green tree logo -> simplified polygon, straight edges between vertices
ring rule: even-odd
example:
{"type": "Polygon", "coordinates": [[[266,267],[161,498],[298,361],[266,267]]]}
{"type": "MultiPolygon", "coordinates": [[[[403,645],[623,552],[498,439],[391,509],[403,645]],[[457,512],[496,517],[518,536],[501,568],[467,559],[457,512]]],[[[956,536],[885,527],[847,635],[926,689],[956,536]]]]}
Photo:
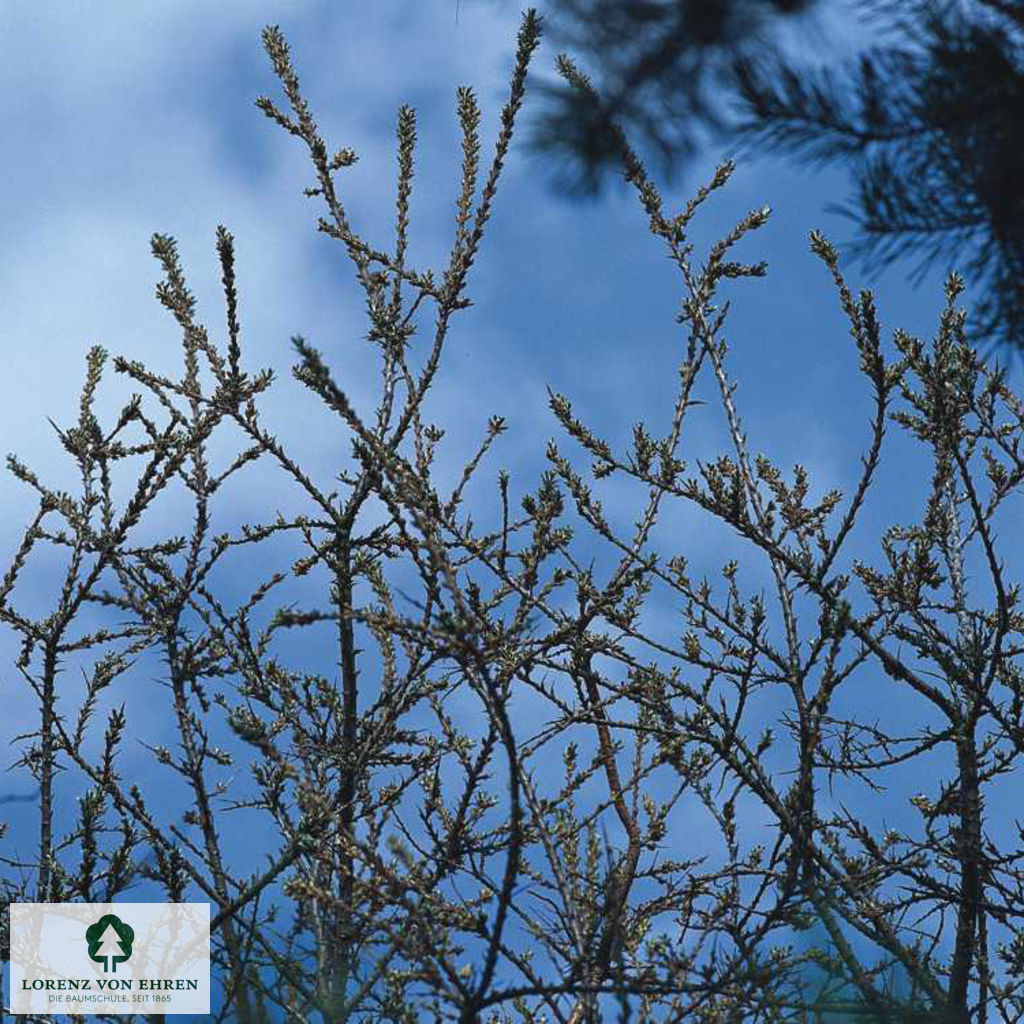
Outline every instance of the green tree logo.
{"type": "Polygon", "coordinates": [[[89,956],[93,961],[104,963],[104,972],[116,972],[116,963],[128,960],[132,953],[132,945],[134,938],[134,930],[115,915],[109,914],[104,916],[86,930],[89,956]]]}

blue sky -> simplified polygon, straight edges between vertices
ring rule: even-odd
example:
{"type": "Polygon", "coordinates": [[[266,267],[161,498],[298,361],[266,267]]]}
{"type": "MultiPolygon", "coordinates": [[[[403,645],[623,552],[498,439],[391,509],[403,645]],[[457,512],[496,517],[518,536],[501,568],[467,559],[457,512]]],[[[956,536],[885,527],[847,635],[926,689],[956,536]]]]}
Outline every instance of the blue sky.
{"type": "MultiPolygon", "coordinates": [[[[380,0],[376,4],[245,2],[96,5],[69,1],[10,6],[5,12],[6,57],[0,64],[0,129],[7,158],[0,164],[0,331],[5,363],[0,379],[0,428],[5,446],[61,487],[74,482],[45,416],[66,422],[74,415],[87,349],[96,343],[169,372],[179,363],[179,333],[152,295],[158,272],[148,248],[153,230],[175,235],[204,320],[219,339],[223,316],[213,230],[223,222],[235,235],[246,365],[275,367],[280,378],[267,405],[281,435],[325,471],[344,448],[312,425],[326,424],[289,375],[291,334],[302,334],[331,360],[340,381],[359,399],[373,384],[360,302],[336,245],[315,232],[316,206],[300,194],[311,175],[299,144],[266,120],[252,103],[258,94],[278,92],[258,38],[264,23],[280,23],[290,44],[308,98],[331,144],[353,146],[361,160],[342,180],[355,228],[385,248],[392,230],[395,111],[405,101],[418,109],[420,142],[412,216],[412,262],[437,264],[449,242],[458,166],[454,95],[457,84],[476,87],[489,146],[503,99],[519,13],[514,5],[462,0],[456,21],[455,0],[380,0]]],[[[488,472],[506,465],[520,494],[536,485],[546,439],[557,431],[547,407],[546,386],[572,397],[579,417],[623,441],[638,415],[659,431],[669,415],[679,348],[678,283],[632,194],[614,188],[597,204],[572,203],[553,191],[543,160],[515,146],[469,292],[476,305],[457,322],[431,410],[450,431],[449,470],[474,446],[490,414],[504,414],[510,427],[488,472]]],[[[867,392],[826,272],[807,249],[807,231],[819,227],[841,244],[851,228],[824,208],[847,194],[843,175],[763,157],[746,160],[696,224],[698,252],[751,208],[771,204],[771,224],[742,244],[741,256],[770,263],[767,280],[737,283],[730,331],[741,406],[753,444],[787,467],[798,459],[808,467],[818,493],[851,480],[867,437],[867,392]]],[[[883,323],[929,336],[942,302],[935,276],[914,291],[895,268],[876,283],[883,323]]],[[[868,521],[881,526],[913,513],[905,467],[890,457],[868,521]]],[[[28,490],[9,477],[0,478],[0,544],[10,553],[35,504],[28,490]]],[[[736,551],[729,534],[685,517],[678,523],[712,571],[736,551]]],[[[725,450],[721,420],[710,409],[694,411],[689,454],[725,450]]],[[[261,518],[272,493],[265,478],[255,477],[234,491],[242,516],[261,518]]],[[[677,208],[722,155],[712,148],[665,192],[677,208]]],[[[15,694],[0,740],[25,727],[29,704],[15,694]]],[[[103,403],[119,407],[130,391],[110,373],[103,403]]],[[[534,69],[549,76],[554,52],[543,47],[534,69]]],[[[41,586],[23,598],[42,607],[49,596],[41,586]]],[[[7,695],[17,681],[3,668],[0,683],[7,695]]]]}
{"type": "MultiPolygon", "coordinates": [[[[447,242],[456,171],[453,95],[457,83],[476,87],[490,133],[503,93],[519,11],[513,5],[476,0],[455,4],[394,1],[352,8],[331,3],[113,4],[23,4],[8,13],[9,54],[1,70],[0,116],[8,158],[0,171],[5,244],[0,251],[0,324],[7,360],[0,428],[18,452],[47,459],[55,452],[43,414],[57,416],[76,395],[86,351],[95,342],[167,367],[176,356],[173,325],[151,297],[157,269],[148,254],[148,236],[157,230],[174,234],[207,323],[219,327],[222,316],[212,230],[222,222],[236,234],[246,345],[251,361],[285,368],[290,334],[302,333],[329,354],[344,352],[347,332],[362,330],[342,260],[313,228],[314,206],[299,193],[310,177],[299,145],[262,117],[252,100],[276,87],[258,41],[263,23],[279,22],[291,43],[305,88],[330,140],[355,147],[362,159],[343,184],[356,225],[372,238],[388,239],[391,222],[394,113],[402,101],[418,108],[420,145],[413,211],[413,254],[436,259],[447,242]]],[[[474,406],[507,414],[526,455],[536,450],[526,429],[544,418],[544,386],[550,384],[612,423],[656,402],[664,355],[674,351],[677,287],[631,195],[619,188],[593,206],[568,203],[551,190],[544,160],[520,149],[513,154],[473,289],[476,306],[454,335],[444,394],[468,417],[474,406]]],[[[826,275],[806,250],[806,231],[819,226],[840,242],[849,228],[823,208],[843,195],[842,176],[763,159],[747,161],[697,225],[698,237],[713,240],[747,209],[768,202],[775,211],[771,224],[745,246],[750,257],[769,260],[770,278],[736,291],[735,362],[748,394],[747,414],[781,439],[799,440],[801,457],[833,466],[859,391],[826,275]],[[794,428],[794,419],[815,424],[810,436],[794,428]]],[[[932,287],[910,290],[896,272],[880,283],[885,321],[927,332],[940,299],[932,287]]],[[[680,202],[707,176],[721,154],[710,150],[669,192],[680,202]]],[[[535,71],[550,75],[550,47],[538,55],[535,71]]]]}

